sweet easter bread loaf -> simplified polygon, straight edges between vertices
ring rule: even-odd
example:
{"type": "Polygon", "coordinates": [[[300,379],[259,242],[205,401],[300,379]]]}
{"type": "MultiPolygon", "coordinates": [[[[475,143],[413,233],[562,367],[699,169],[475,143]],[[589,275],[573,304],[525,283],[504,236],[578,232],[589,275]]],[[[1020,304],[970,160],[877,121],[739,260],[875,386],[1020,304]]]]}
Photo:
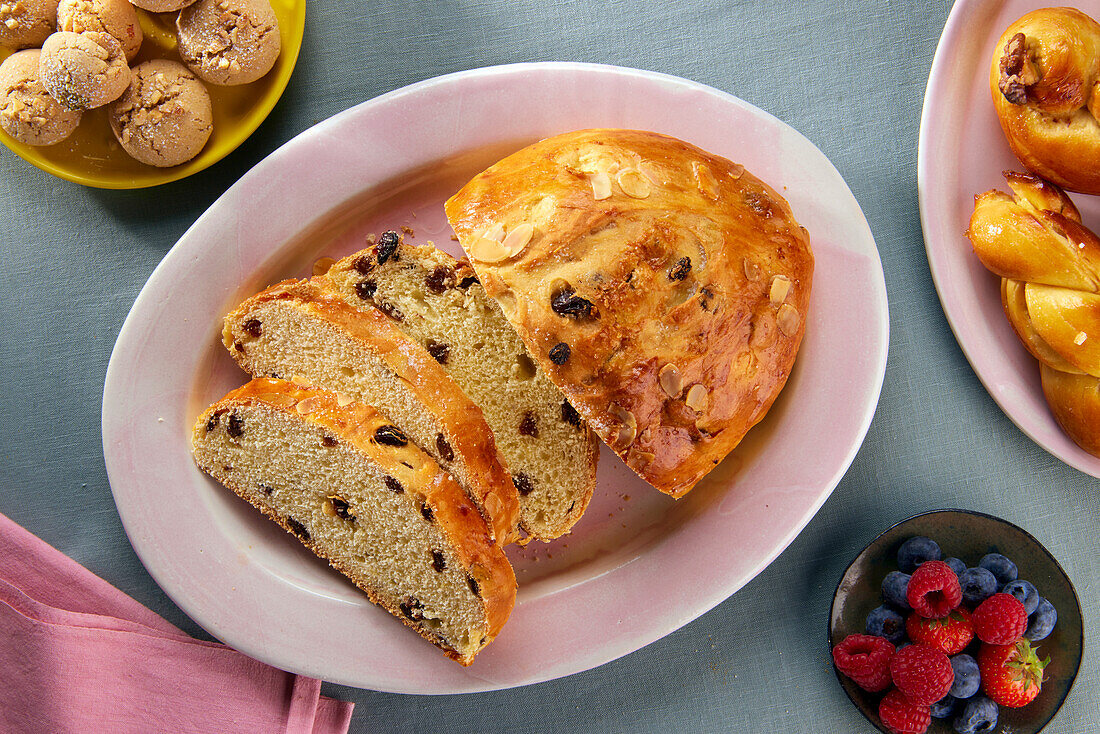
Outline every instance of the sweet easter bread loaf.
{"type": "Polygon", "coordinates": [[[738,444],[748,430],[763,418],[788,378],[805,329],[814,262],[807,233],[798,225],[785,199],[739,165],[671,137],[631,130],[585,130],[547,138],[507,157],[475,177],[446,203],[446,213],[488,294],[497,300],[534,359],[599,435],[639,475],[661,491],[677,497],[687,492],[738,444]]]}
{"type": "Polygon", "coordinates": [[[495,441],[480,408],[469,399],[429,353],[395,327],[392,319],[376,309],[362,311],[349,307],[322,277],[306,281],[283,281],[246,300],[224,318],[223,343],[240,366],[255,377],[273,376],[322,387],[374,406],[455,477],[488,522],[495,538],[503,545],[515,540],[519,513],[518,493],[499,459],[495,441]]]}
{"type": "Polygon", "coordinates": [[[363,590],[371,599],[463,665],[470,665],[478,651],[498,634],[514,605],[516,582],[512,568],[479,513],[452,478],[377,411],[363,403],[343,401],[334,393],[272,379],[257,379],[235,390],[203,412],[193,428],[192,449],[198,466],[284,528],[363,590]]]}
{"type": "Polygon", "coordinates": [[[1065,188],[1100,195],[1100,24],[1082,12],[1073,8],[1056,7],[1036,10],[1025,15],[1008,27],[995,46],[990,71],[990,88],[997,115],[1011,148],[1019,160],[1032,172],[1065,188]]]}
{"type": "Polygon", "coordinates": [[[1072,439],[1088,452],[1100,457],[1100,260],[1100,239],[1081,224],[1079,211],[1059,187],[1028,174],[1004,172],[1013,196],[993,189],[977,196],[967,234],[981,263],[1001,278],[1002,305],[1009,321],[1024,347],[1040,362],[1043,391],[1055,419],[1072,439]]]}
{"type": "Polygon", "coordinates": [[[596,438],[538,364],[533,361],[496,303],[484,293],[470,266],[431,246],[413,246],[400,241],[396,233],[386,232],[377,243],[334,264],[325,276],[350,303],[373,312],[378,309],[391,316],[391,323],[430,352],[444,371],[481,407],[519,494],[521,527],[532,537],[545,541],[564,535],[584,513],[595,487],[598,446],[596,438]]]}

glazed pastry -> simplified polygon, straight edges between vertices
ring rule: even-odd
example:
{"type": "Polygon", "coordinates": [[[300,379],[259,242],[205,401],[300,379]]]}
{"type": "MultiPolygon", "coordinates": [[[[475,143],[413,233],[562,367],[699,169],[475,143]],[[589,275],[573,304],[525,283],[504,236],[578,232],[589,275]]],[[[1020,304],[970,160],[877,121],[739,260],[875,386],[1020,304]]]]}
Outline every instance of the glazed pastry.
{"type": "Polygon", "coordinates": [[[393,329],[399,330],[433,354],[442,369],[483,412],[519,494],[521,527],[531,538],[546,541],[562,536],[583,516],[595,486],[599,442],[528,352],[493,300],[486,295],[470,265],[430,246],[413,246],[400,242],[397,233],[387,232],[376,245],[336,262],[325,277],[351,306],[387,315],[393,329]]]}
{"type": "Polygon", "coordinates": [[[1100,194],[1100,53],[1100,24],[1082,12],[1071,8],[1045,8],[1029,13],[1010,25],[997,43],[993,55],[990,74],[991,93],[998,118],[1014,154],[1033,173],[1064,188],[1091,194],[1100,194]]]}
{"type": "Polygon", "coordinates": [[[814,264],[807,234],[797,223],[785,199],[741,166],[673,138],[649,132],[621,130],[586,130],[552,137],[520,150],[479,174],[446,203],[446,214],[488,294],[496,299],[530,354],[592,428],[641,477],[665,493],[679,498],[718,464],[765,415],[788,378],[806,326],[814,264]]]}
{"type": "Polygon", "coordinates": [[[182,64],[164,59],[154,59],[134,67],[130,85],[119,99],[110,105],[108,111],[111,128],[116,138],[127,153],[140,162],[159,167],[175,166],[191,160],[202,150],[213,131],[213,116],[209,94],[200,81],[182,64]]]}
{"type": "Polygon", "coordinates": [[[131,72],[122,48],[117,39],[107,33],[96,32],[80,33],[63,31],[52,34],[43,45],[39,65],[39,77],[51,95],[70,110],[84,110],[99,107],[119,98],[130,84],[131,72]]]}
{"type": "Polygon", "coordinates": [[[1001,278],[1002,304],[1010,323],[1025,348],[1040,362],[1044,394],[1058,423],[1075,442],[1091,454],[1100,456],[1100,330],[1100,239],[1081,224],[1079,211],[1060,188],[1029,174],[1004,172],[1013,196],[993,189],[977,196],[967,233],[982,264],[1001,278]]]}
{"type": "Polygon", "coordinates": [[[469,399],[427,351],[396,328],[391,319],[376,309],[360,311],[346,305],[321,277],[310,281],[284,281],[248,299],[224,318],[223,343],[240,366],[255,377],[278,376],[328,389],[374,406],[455,477],[486,520],[501,546],[514,540],[519,510],[518,496],[511,479],[499,461],[495,441],[480,408],[469,399]]]}
{"type": "Polygon", "coordinates": [[[235,390],[201,414],[192,432],[192,451],[198,466],[281,526],[352,581],[374,601],[464,666],[472,663],[475,655],[496,636],[513,608],[516,590],[515,575],[501,548],[491,539],[488,527],[453,479],[378,412],[364,403],[342,401],[335,393],[300,387],[282,380],[260,379],[235,390]]]}
{"type": "Polygon", "coordinates": [[[270,71],[280,53],[281,42],[277,18],[268,0],[199,0],[179,13],[177,20],[179,51],[182,59],[200,78],[209,83],[219,85],[236,85],[249,83],[262,77],[270,71]]]}
{"type": "Polygon", "coordinates": [[[61,0],[57,7],[57,21],[59,30],[77,33],[90,32],[101,32],[110,34],[120,43],[128,61],[132,61],[136,57],[143,41],[143,34],[137,14],[132,4],[127,0],[61,0]]]}
{"type": "Polygon", "coordinates": [[[0,0],[0,47],[19,49],[39,46],[54,32],[57,21],[58,0],[0,0]]]}
{"type": "Polygon", "coordinates": [[[77,127],[83,115],[80,111],[69,110],[52,97],[39,80],[38,73],[41,51],[37,49],[27,49],[13,54],[0,64],[0,127],[14,139],[25,144],[37,146],[51,145],[66,139],[77,127]]]}

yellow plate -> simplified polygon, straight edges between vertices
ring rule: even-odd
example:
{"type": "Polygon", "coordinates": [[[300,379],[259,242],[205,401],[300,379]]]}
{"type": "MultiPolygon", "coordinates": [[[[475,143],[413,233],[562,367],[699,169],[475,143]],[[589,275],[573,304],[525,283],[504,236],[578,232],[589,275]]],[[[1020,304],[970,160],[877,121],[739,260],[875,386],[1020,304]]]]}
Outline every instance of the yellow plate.
{"type": "MultiPolygon", "coordinates": [[[[272,70],[260,80],[240,86],[219,86],[206,84],[212,102],[214,130],[207,144],[196,158],[175,167],[161,168],[145,165],[133,159],[120,147],[110,128],[105,106],[85,112],[78,128],[69,138],[51,146],[29,146],[16,141],[0,129],[0,141],[22,158],[48,173],[87,186],[111,189],[128,189],[149,187],[181,179],[208,167],[232,152],[262,123],[283,93],[296,63],[303,37],[306,0],[269,0],[278,18],[281,40],[281,53],[272,70]]],[[[175,31],[176,13],[152,14],[135,7],[140,18],[144,39],[141,49],[132,66],[157,57],[179,61],[175,31]]],[[[7,49],[0,49],[0,62],[12,52],[7,49]]]]}

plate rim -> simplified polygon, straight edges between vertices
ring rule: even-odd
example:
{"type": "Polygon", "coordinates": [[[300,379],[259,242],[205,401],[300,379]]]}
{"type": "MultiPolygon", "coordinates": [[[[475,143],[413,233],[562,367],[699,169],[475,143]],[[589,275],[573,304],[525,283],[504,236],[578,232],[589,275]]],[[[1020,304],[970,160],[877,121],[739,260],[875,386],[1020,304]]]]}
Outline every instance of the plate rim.
{"type": "MultiPolygon", "coordinates": [[[[150,276],[134,303],[120,332],[106,373],[102,412],[103,439],[105,456],[110,456],[110,430],[116,408],[110,404],[121,367],[119,354],[128,339],[133,315],[141,310],[152,295],[152,285],[177,257],[185,257],[181,245],[203,226],[222,200],[278,162],[287,151],[303,143],[310,135],[319,135],[346,117],[368,106],[385,104],[406,95],[420,93],[435,86],[459,83],[465,78],[522,73],[530,69],[569,72],[578,71],[633,76],[648,82],[672,83],[679,87],[711,94],[775,125],[788,129],[802,138],[822,156],[855,208],[870,250],[864,254],[873,263],[874,293],[869,308],[878,327],[879,344],[872,356],[874,382],[865,388],[866,404],[859,416],[859,429],[838,461],[835,471],[796,524],[751,572],[730,584],[731,589],[719,589],[666,629],[612,647],[607,656],[586,657],[580,666],[535,679],[512,683],[483,680],[481,685],[459,690],[427,690],[393,687],[323,675],[316,676],[348,685],[409,693],[449,693],[492,690],[536,683],[589,669],[615,659],[654,642],[704,614],[755,577],[781,553],[813,518],[843,477],[862,445],[876,411],[884,379],[889,343],[889,313],[884,272],[870,227],[847,183],[824,153],[794,128],[768,113],[732,95],[702,84],[665,74],[624,67],[576,62],[526,62],[467,70],[428,79],[392,91],[351,107],[300,133],[255,166],[205,211],[168,252],[150,276]]],[[[112,492],[127,534],[145,568],[171,599],[193,619],[210,631],[207,615],[197,612],[189,600],[181,604],[178,591],[163,583],[160,570],[151,568],[138,544],[112,480],[112,492]]],[[[234,644],[237,649],[247,652],[246,646],[234,644]]],[[[291,665],[290,669],[304,670],[301,665],[291,665]]],[[[108,459],[108,476],[113,473],[108,459]]],[[[305,670],[306,674],[315,675],[317,671],[305,670]]]]}
{"type": "MultiPolygon", "coordinates": [[[[935,186],[931,183],[933,164],[930,150],[934,147],[933,132],[939,124],[933,119],[937,96],[941,89],[948,86],[953,70],[948,68],[949,46],[959,46],[972,15],[996,3],[992,0],[957,0],[950,12],[935,51],[923,100],[918,136],[917,188],[922,237],[932,279],[942,310],[958,346],[985,390],[1008,419],[1035,444],[1063,463],[1087,475],[1100,478],[1100,457],[1094,457],[1073,443],[1051,416],[1051,420],[1057,432],[1054,440],[1044,437],[1042,430],[1043,426],[1030,419],[1012,402],[1007,394],[996,389],[987,361],[979,356],[974,345],[966,334],[963,318],[947,305],[945,290],[950,279],[947,263],[941,263],[936,256],[937,247],[947,247],[933,243],[935,228],[932,212],[935,186]],[[1059,434],[1065,438],[1061,446],[1056,443],[1059,434]]],[[[1024,348],[1013,341],[1012,347],[1024,348]]],[[[1038,361],[1034,363],[1038,375],[1038,361]]]]}

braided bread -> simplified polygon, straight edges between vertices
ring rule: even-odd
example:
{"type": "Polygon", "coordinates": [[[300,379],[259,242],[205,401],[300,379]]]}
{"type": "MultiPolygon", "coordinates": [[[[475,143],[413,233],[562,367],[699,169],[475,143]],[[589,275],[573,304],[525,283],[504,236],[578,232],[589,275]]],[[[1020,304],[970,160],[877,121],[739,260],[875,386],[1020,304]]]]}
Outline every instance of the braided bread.
{"type": "Polygon", "coordinates": [[[1045,8],[1028,13],[1008,27],[995,46],[990,73],[990,85],[995,109],[1009,144],[1017,158],[1032,172],[1067,189],[1100,195],[1100,75],[1100,24],[1082,12],[1071,8],[1045,8]]]}
{"type": "Polygon", "coordinates": [[[1003,173],[1014,196],[993,189],[977,196],[967,234],[982,265],[1001,277],[1002,304],[1009,321],[1023,345],[1040,363],[1043,392],[1057,422],[1074,442],[1093,455],[1100,456],[1100,238],[1081,224],[1079,211],[1061,188],[1032,175],[1007,172],[1003,173]]]}

